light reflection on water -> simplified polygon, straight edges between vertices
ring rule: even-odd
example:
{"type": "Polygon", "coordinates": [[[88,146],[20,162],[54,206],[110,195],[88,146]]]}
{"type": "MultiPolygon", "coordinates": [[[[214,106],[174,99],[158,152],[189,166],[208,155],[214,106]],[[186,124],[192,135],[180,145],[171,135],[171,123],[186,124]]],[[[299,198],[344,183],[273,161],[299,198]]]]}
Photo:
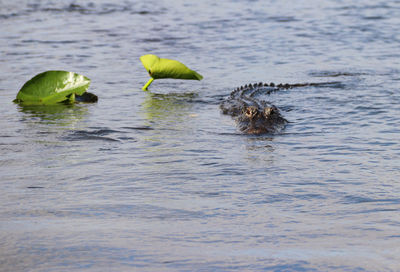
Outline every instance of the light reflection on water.
{"type": "Polygon", "coordinates": [[[301,3],[241,1],[174,3],[115,1],[46,2],[19,0],[0,4],[0,49],[4,62],[0,67],[0,178],[3,192],[0,197],[0,270],[112,271],[131,270],[147,271],[226,270],[254,271],[395,270],[399,267],[399,168],[400,146],[398,142],[400,101],[399,90],[398,27],[400,6],[396,1],[363,3],[334,1],[301,3]],[[338,82],[327,86],[294,89],[274,93],[266,98],[279,107],[289,123],[280,135],[249,136],[238,133],[233,118],[221,114],[218,105],[237,86],[260,81],[280,83],[313,82],[338,82]],[[48,107],[21,107],[11,102],[24,82],[36,74],[49,69],[71,70],[85,75],[92,79],[91,91],[99,96],[98,104],[48,107]],[[178,59],[205,76],[202,82],[165,80],[156,80],[147,93],[139,89],[149,79],[138,58],[147,52],[178,59]]]}

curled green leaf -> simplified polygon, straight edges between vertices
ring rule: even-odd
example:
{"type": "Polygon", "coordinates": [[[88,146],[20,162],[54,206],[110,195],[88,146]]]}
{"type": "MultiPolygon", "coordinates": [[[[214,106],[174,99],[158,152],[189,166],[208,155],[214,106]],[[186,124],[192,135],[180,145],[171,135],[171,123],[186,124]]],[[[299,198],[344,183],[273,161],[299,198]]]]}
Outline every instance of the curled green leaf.
{"type": "Polygon", "coordinates": [[[65,71],[47,71],[37,75],[25,83],[18,93],[14,102],[32,105],[48,105],[60,102],[74,103],[77,96],[82,96],[88,88],[90,84],[90,79],[82,75],[76,73],[65,71]]]}
{"type": "Polygon", "coordinates": [[[145,91],[154,79],[168,78],[179,79],[200,80],[204,77],[195,71],[190,69],[182,63],[178,61],[164,58],[160,58],[155,55],[149,54],[140,57],[141,62],[149,74],[151,78],[147,84],[143,88],[145,91]]]}

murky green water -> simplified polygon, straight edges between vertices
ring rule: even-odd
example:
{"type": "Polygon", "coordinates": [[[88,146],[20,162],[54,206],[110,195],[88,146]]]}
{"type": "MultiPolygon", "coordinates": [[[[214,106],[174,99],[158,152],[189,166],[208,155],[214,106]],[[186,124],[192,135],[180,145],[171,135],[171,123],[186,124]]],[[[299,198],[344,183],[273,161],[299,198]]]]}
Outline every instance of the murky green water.
{"type": "Polygon", "coordinates": [[[193,3],[182,1],[25,1],[0,1],[0,185],[0,271],[344,271],[395,271],[399,270],[400,188],[400,105],[399,46],[400,3],[396,1],[312,1],[293,3],[270,1],[204,1],[193,3]],[[338,81],[337,87],[311,87],[278,92],[267,98],[279,108],[290,123],[280,135],[249,136],[239,133],[232,118],[221,114],[218,105],[237,86],[260,81],[282,83],[338,81]],[[98,104],[48,107],[21,107],[11,102],[24,82],[40,72],[52,69],[70,70],[92,78],[90,90],[99,96],[98,104]],[[159,80],[153,83],[148,93],[140,89],[149,78],[138,58],[147,53],[177,59],[204,75],[204,81],[159,80]]]}

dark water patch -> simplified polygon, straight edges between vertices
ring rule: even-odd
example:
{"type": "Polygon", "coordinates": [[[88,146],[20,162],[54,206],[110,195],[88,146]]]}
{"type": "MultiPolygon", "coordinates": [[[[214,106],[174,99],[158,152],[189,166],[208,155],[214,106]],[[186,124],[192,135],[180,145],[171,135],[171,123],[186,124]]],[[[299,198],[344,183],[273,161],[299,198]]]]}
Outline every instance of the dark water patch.
{"type": "Polygon", "coordinates": [[[137,41],[139,42],[146,43],[157,43],[162,42],[163,39],[159,38],[147,38],[143,39],[137,41]]]}
{"type": "Polygon", "coordinates": [[[154,130],[154,128],[147,126],[141,126],[137,127],[121,127],[122,129],[135,130],[140,130],[138,131],[142,130],[146,131],[147,130],[154,130]]]}
{"type": "Polygon", "coordinates": [[[187,39],[186,37],[170,36],[163,36],[155,38],[155,37],[141,39],[137,40],[137,42],[142,43],[163,43],[167,45],[174,43],[176,41],[181,41],[187,39]]]}
{"type": "Polygon", "coordinates": [[[374,209],[369,209],[361,210],[353,212],[355,214],[363,214],[378,213],[385,212],[383,213],[392,212],[399,212],[400,210],[400,208],[376,208],[374,209]]]}
{"type": "Polygon", "coordinates": [[[207,133],[218,135],[224,136],[228,136],[243,137],[243,134],[238,132],[219,132],[211,131],[207,133]]]}
{"type": "Polygon", "coordinates": [[[203,92],[209,91],[209,89],[205,89],[207,90],[201,90],[194,92],[189,92],[186,98],[189,98],[185,101],[188,103],[194,104],[213,105],[218,105],[223,101],[226,99],[228,94],[226,90],[215,90],[216,93],[220,93],[221,94],[213,95],[202,95],[203,92]]]}
{"type": "Polygon", "coordinates": [[[119,142],[119,140],[113,138],[100,136],[88,135],[85,133],[76,133],[72,135],[67,136],[69,137],[64,137],[64,140],[71,141],[87,141],[96,140],[112,142],[119,142]]]}
{"type": "Polygon", "coordinates": [[[375,150],[373,149],[372,148],[377,148],[374,146],[387,147],[395,146],[399,145],[399,142],[395,141],[391,142],[387,141],[383,141],[374,140],[370,141],[367,143],[372,147],[371,150],[375,150]]]}
{"type": "Polygon", "coordinates": [[[128,270],[145,269],[151,263],[155,262],[148,257],[137,252],[139,251],[126,247],[118,247],[98,245],[95,241],[90,241],[89,244],[81,245],[73,245],[62,240],[58,241],[56,245],[49,245],[45,243],[34,243],[28,239],[25,243],[20,246],[19,252],[23,252],[27,257],[22,261],[10,254],[4,264],[11,267],[13,266],[15,271],[26,271],[33,267],[43,267],[44,262],[48,267],[57,267],[57,271],[84,271],[91,270],[95,267],[98,267],[93,270],[108,270],[117,265],[121,268],[118,270],[128,270]],[[79,259],[81,260],[78,262],[71,261],[79,259]]]}
{"type": "MultiPolygon", "coordinates": [[[[190,148],[183,151],[187,154],[189,155],[187,156],[193,156],[195,154],[197,156],[204,154],[217,154],[218,152],[214,150],[206,149],[190,149],[190,148]]],[[[208,162],[204,164],[201,165],[212,165],[216,164],[212,162],[208,162]]]]}
{"type": "Polygon", "coordinates": [[[80,4],[76,3],[64,4],[62,2],[56,3],[29,3],[25,6],[23,5],[13,8],[19,11],[14,11],[7,13],[0,14],[0,19],[9,19],[15,17],[26,16],[37,13],[61,14],[64,13],[76,13],[84,15],[107,15],[117,13],[126,13],[130,14],[135,15],[135,14],[144,16],[150,14],[160,14],[163,12],[154,8],[151,10],[141,8],[137,8],[137,4],[127,1],[120,3],[98,3],[90,2],[86,4],[80,4]]]}
{"type": "Polygon", "coordinates": [[[375,20],[373,21],[378,20],[382,20],[387,19],[386,17],[382,16],[365,16],[363,17],[362,18],[362,19],[367,20],[375,20]]]}
{"type": "Polygon", "coordinates": [[[145,10],[140,11],[134,12],[140,15],[147,15],[151,13],[152,13],[152,12],[145,10]]]}
{"type": "Polygon", "coordinates": [[[373,198],[360,196],[354,195],[346,195],[341,201],[342,203],[347,204],[353,204],[372,203],[383,203],[396,204],[400,204],[400,199],[396,198],[373,198]]]}
{"type": "Polygon", "coordinates": [[[388,126],[392,126],[393,128],[388,129],[384,129],[377,132],[384,134],[393,134],[400,135],[400,128],[398,128],[396,127],[398,123],[387,123],[388,126]]]}
{"type": "Polygon", "coordinates": [[[379,107],[371,106],[356,106],[358,107],[354,108],[354,113],[358,113],[358,114],[362,113],[368,115],[381,115],[387,113],[388,111],[387,109],[383,109],[379,107]]]}
{"type": "Polygon", "coordinates": [[[326,183],[325,182],[311,181],[295,181],[297,182],[293,183],[294,185],[305,186],[326,186],[326,183]]]}
{"type": "Polygon", "coordinates": [[[231,167],[223,168],[219,167],[221,168],[219,173],[210,174],[214,177],[218,177],[235,176],[245,176],[249,174],[249,170],[247,169],[241,169],[237,167],[231,167]]]}
{"type": "Polygon", "coordinates": [[[21,14],[15,13],[11,13],[9,14],[0,14],[0,19],[8,19],[19,16],[21,14]]]}
{"type": "Polygon", "coordinates": [[[312,268],[312,266],[309,262],[303,261],[298,261],[293,263],[287,264],[269,265],[262,268],[261,270],[264,271],[296,271],[300,272],[315,271],[321,271],[318,269],[312,268]]]}
{"type": "Polygon", "coordinates": [[[400,239],[400,235],[391,235],[384,237],[389,240],[394,239],[400,239]]]}
{"type": "Polygon", "coordinates": [[[176,99],[176,100],[180,99],[184,99],[184,100],[193,98],[198,97],[198,93],[192,92],[186,92],[182,93],[176,92],[169,93],[163,94],[165,93],[160,93],[150,92],[149,94],[153,97],[151,98],[162,99],[176,99]]]}
{"type": "Polygon", "coordinates": [[[376,11],[381,9],[385,10],[386,9],[398,9],[398,6],[396,6],[386,3],[382,2],[380,3],[372,4],[368,4],[356,6],[357,9],[362,10],[371,10],[376,11]]]}
{"type": "Polygon", "coordinates": [[[105,33],[109,33],[112,32],[112,29],[96,28],[94,29],[92,29],[91,32],[103,34],[105,33]]]}
{"type": "Polygon", "coordinates": [[[136,142],[137,140],[137,139],[133,137],[123,136],[122,137],[118,137],[119,140],[128,141],[132,142],[136,142]]]}
{"type": "MultiPolygon", "coordinates": [[[[109,81],[105,82],[105,84],[110,85],[119,85],[126,84],[129,82],[126,80],[120,80],[118,81],[109,81]]],[[[131,97],[131,94],[119,94],[119,97],[131,97]]]]}
{"type": "Polygon", "coordinates": [[[229,195],[229,192],[214,192],[198,191],[191,191],[187,192],[187,193],[200,196],[201,197],[211,198],[220,197],[225,195],[229,195]]]}
{"type": "Polygon", "coordinates": [[[25,43],[31,43],[48,44],[73,44],[83,42],[89,42],[87,41],[68,40],[42,40],[30,39],[28,40],[23,40],[20,42],[25,43]]]}
{"type": "Polygon", "coordinates": [[[272,17],[268,17],[268,21],[269,20],[279,23],[284,23],[295,22],[299,21],[299,20],[292,16],[270,16],[272,17]]]}
{"type": "Polygon", "coordinates": [[[91,14],[92,15],[101,15],[119,12],[124,12],[131,11],[133,5],[125,5],[109,3],[101,4],[96,4],[91,2],[86,5],[84,5],[73,3],[59,7],[53,7],[45,6],[41,4],[36,4],[30,5],[29,13],[39,12],[60,13],[65,12],[70,13],[74,13],[74,12],[87,15],[91,14]]]}
{"type": "Polygon", "coordinates": [[[257,200],[256,204],[270,204],[278,202],[282,202],[287,203],[297,201],[305,200],[307,201],[322,200],[326,199],[326,196],[319,194],[315,193],[301,194],[303,193],[295,194],[287,194],[284,193],[280,194],[268,195],[264,200],[258,201],[257,200]]]}
{"type": "Polygon", "coordinates": [[[315,36],[310,33],[298,33],[296,34],[295,35],[295,36],[303,38],[314,38],[315,36]]]}
{"type": "Polygon", "coordinates": [[[358,12],[366,10],[371,10],[375,11],[381,9],[394,9],[399,8],[395,5],[392,5],[388,3],[382,2],[375,4],[365,4],[361,2],[360,2],[356,4],[348,4],[342,3],[345,5],[341,6],[336,6],[332,8],[328,8],[334,10],[354,10],[358,12]]]}
{"type": "Polygon", "coordinates": [[[310,72],[309,75],[315,77],[353,77],[365,75],[368,75],[368,73],[362,72],[358,72],[340,71],[312,71],[314,72],[310,72]]]}
{"type": "Polygon", "coordinates": [[[209,134],[212,134],[224,136],[232,136],[236,137],[247,138],[251,140],[270,141],[272,140],[274,136],[283,135],[285,134],[279,132],[275,133],[267,133],[259,135],[255,134],[247,134],[239,132],[220,132],[210,131],[209,134]]]}
{"type": "Polygon", "coordinates": [[[223,29],[232,28],[236,26],[244,24],[235,20],[227,19],[220,19],[218,20],[210,20],[199,22],[201,23],[192,24],[192,27],[198,26],[202,31],[225,28],[223,29]]]}
{"type": "Polygon", "coordinates": [[[195,218],[203,218],[207,216],[204,212],[196,211],[192,211],[185,209],[168,208],[154,205],[149,205],[145,204],[141,205],[127,204],[116,204],[112,205],[83,206],[56,211],[52,210],[47,211],[36,211],[40,213],[47,213],[51,216],[63,217],[67,216],[112,218],[118,218],[122,217],[127,218],[142,218],[146,219],[169,220],[192,220],[195,218]]]}
{"type": "MultiPolygon", "coordinates": [[[[183,159],[173,160],[169,159],[171,160],[165,161],[160,161],[152,162],[156,165],[168,165],[172,163],[173,164],[178,164],[184,162],[184,160],[183,159]]],[[[175,174],[176,174],[180,171],[175,171],[174,175],[175,174]]]]}
{"type": "Polygon", "coordinates": [[[114,133],[119,132],[114,130],[106,129],[99,129],[97,130],[90,131],[84,130],[80,130],[74,131],[70,133],[66,136],[62,137],[64,140],[71,141],[75,141],[96,140],[112,142],[119,142],[119,140],[114,138],[104,136],[114,133]]]}
{"type": "Polygon", "coordinates": [[[94,127],[89,127],[89,129],[94,129],[94,130],[90,132],[97,135],[107,135],[113,133],[121,133],[121,131],[109,129],[108,128],[94,127]]]}
{"type": "Polygon", "coordinates": [[[316,84],[311,83],[310,87],[325,88],[332,88],[343,89],[347,87],[346,83],[339,81],[334,81],[330,82],[324,82],[314,83],[316,84]]]}
{"type": "Polygon", "coordinates": [[[25,188],[30,189],[42,189],[46,187],[41,186],[29,186],[25,188]]]}
{"type": "MultiPolygon", "coordinates": [[[[326,133],[322,131],[307,131],[303,132],[285,132],[281,133],[281,135],[286,136],[288,136],[305,137],[312,136],[325,135],[326,133]]],[[[294,143],[288,142],[284,144],[291,145],[297,145],[297,143],[294,143]]]]}
{"type": "Polygon", "coordinates": [[[22,52],[8,52],[4,55],[9,56],[26,56],[30,55],[30,52],[26,51],[22,52]]]}

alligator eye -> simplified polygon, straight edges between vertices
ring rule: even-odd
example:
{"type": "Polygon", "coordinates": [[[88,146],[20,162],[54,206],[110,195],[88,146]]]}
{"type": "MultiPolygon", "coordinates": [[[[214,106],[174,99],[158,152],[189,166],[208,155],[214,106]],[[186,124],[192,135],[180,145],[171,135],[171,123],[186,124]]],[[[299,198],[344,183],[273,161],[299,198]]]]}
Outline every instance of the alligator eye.
{"type": "Polygon", "coordinates": [[[245,113],[247,117],[252,118],[257,115],[257,108],[256,108],[252,106],[251,106],[247,108],[246,107],[246,111],[245,113]]]}
{"type": "Polygon", "coordinates": [[[273,108],[269,107],[268,107],[264,109],[264,115],[267,116],[268,116],[274,113],[274,112],[273,108]]]}

